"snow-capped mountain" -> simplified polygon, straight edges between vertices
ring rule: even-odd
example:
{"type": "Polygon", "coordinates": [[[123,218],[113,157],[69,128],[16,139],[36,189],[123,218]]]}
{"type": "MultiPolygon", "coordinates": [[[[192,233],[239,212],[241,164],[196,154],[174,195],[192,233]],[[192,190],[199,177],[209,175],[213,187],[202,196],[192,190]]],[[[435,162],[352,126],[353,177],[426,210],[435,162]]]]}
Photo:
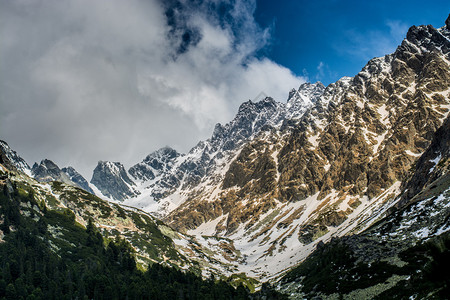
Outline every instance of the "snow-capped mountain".
{"type": "Polygon", "coordinates": [[[268,98],[258,103],[245,102],[241,107],[235,119],[225,126],[217,126],[211,139],[201,143],[191,151],[183,162],[172,174],[180,183],[159,198],[170,203],[165,220],[179,230],[198,235],[212,235],[230,238],[242,255],[240,267],[256,276],[273,276],[305,258],[319,242],[343,235],[360,232],[388,213],[401,199],[402,183],[417,160],[429,146],[437,130],[447,118],[450,106],[449,27],[435,29],[431,25],[410,28],[406,38],[393,54],[373,59],[353,78],[345,77],[324,89],[319,86],[304,85],[296,92],[292,92],[286,105],[268,98]],[[191,169],[182,168],[189,161],[191,169]],[[299,108],[294,104],[296,100],[303,105],[299,108]]]}
{"type": "MultiPolygon", "coordinates": [[[[102,189],[98,187],[104,196],[108,195],[113,200],[125,201],[125,203],[138,206],[152,211],[156,210],[160,213],[164,213],[175,208],[186,196],[186,191],[196,187],[203,181],[214,181],[220,177],[231,160],[245,143],[251,140],[263,130],[280,127],[286,120],[297,119],[310,107],[314,104],[318,94],[325,88],[320,82],[313,84],[303,84],[295,93],[291,93],[287,103],[277,102],[269,97],[255,103],[249,100],[240,106],[237,114],[233,120],[225,125],[217,124],[210,139],[200,142],[186,154],[181,154],[172,149],[167,147],[150,154],[141,162],[131,167],[128,172],[134,180],[133,184],[137,185],[141,194],[137,195],[130,193],[118,193],[114,190],[120,185],[109,185],[102,189]]],[[[130,181],[124,181],[119,184],[130,184],[130,181]]],[[[120,178],[115,179],[120,183],[120,178]]]]}
{"type": "Polygon", "coordinates": [[[157,177],[159,177],[163,174],[167,173],[171,171],[177,159],[180,155],[177,151],[169,147],[164,147],[159,150],[152,153],[147,156],[142,162],[137,164],[133,166],[129,169],[129,174],[133,176],[133,178],[139,181],[145,182],[146,181],[153,180],[157,177]]]}
{"type": "Polygon", "coordinates": [[[1,140],[0,141],[0,150],[1,155],[0,159],[2,164],[6,164],[6,166],[10,168],[14,168],[30,176],[31,176],[31,169],[24,159],[21,157],[12,149],[9,146],[5,141],[1,140]]]}
{"type": "Polygon", "coordinates": [[[313,84],[309,83],[304,83],[300,86],[298,90],[293,89],[290,91],[286,106],[286,112],[285,119],[290,120],[295,119],[299,119],[305,112],[309,108],[320,98],[325,90],[325,86],[320,82],[318,82],[313,84]]]}

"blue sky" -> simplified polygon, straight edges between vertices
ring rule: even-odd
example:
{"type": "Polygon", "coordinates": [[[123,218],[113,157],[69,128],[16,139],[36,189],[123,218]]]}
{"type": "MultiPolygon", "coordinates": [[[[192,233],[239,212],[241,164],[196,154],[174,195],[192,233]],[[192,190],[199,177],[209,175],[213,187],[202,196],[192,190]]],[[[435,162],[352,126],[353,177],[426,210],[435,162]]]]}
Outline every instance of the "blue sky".
{"type": "Polygon", "coordinates": [[[338,0],[295,1],[283,0],[278,1],[264,0],[257,0],[257,7],[255,13],[255,19],[263,27],[271,27],[271,43],[263,49],[260,55],[265,55],[281,65],[285,66],[298,75],[307,75],[309,80],[313,82],[318,80],[328,84],[337,80],[343,76],[353,76],[358,73],[369,59],[391,53],[401,42],[410,26],[431,24],[435,27],[441,27],[450,12],[450,1],[390,1],[386,0],[370,1],[338,0]]]}

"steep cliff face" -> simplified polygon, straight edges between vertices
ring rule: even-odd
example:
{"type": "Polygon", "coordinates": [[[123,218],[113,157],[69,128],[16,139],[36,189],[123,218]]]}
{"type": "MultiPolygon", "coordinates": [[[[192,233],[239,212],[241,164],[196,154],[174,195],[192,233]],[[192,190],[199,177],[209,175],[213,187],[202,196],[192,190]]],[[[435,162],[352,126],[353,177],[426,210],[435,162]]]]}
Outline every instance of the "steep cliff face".
{"type": "Polygon", "coordinates": [[[423,192],[426,188],[434,189],[438,187],[438,185],[448,185],[450,178],[449,166],[450,146],[450,118],[447,117],[443,124],[436,132],[433,140],[429,147],[423,154],[414,164],[411,168],[409,176],[407,176],[403,183],[401,200],[397,203],[396,207],[401,208],[426,196],[429,194],[423,192]]]}

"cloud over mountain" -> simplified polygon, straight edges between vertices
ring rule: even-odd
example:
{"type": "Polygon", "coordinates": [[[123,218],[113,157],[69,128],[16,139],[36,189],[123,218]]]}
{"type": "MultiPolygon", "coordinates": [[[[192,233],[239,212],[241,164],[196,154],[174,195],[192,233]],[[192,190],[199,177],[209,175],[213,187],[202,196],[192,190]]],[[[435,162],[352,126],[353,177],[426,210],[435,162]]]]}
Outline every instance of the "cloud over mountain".
{"type": "Polygon", "coordinates": [[[61,165],[73,164],[86,175],[99,159],[119,160],[129,164],[134,163],[156,148],[169,144],[185,152],[199,139],[211,134],[214,123],[229,120],[241,102],[253,98],[262,91],[278,100],[285,100],[287,91],[304,81],[286,68],[258,55],[258,51],[270,44],[270,28],[260,28],[254,20],[255,1],[205,1],[193,4],[185,1],[24,1],[2,2],[0,13],[0,59],[3,65],[0,74],[0,134],[19,150],[29,161],[50,157],[61,165]],[[85,165],[77,165],[81,160],[85,165]]]}

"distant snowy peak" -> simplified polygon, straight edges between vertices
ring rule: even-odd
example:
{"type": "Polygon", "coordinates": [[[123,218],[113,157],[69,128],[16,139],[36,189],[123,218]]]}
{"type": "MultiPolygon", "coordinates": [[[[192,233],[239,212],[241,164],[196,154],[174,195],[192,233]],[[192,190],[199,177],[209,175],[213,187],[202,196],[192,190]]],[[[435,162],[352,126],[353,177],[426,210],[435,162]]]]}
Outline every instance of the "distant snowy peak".
{"type": "Polygon", "coordinates": [[[302,84],[296,92],[296,96],[289,100],[289,104],[277,102],[272,98],[268,97],[256,102],[250,100],[241,104],[234,119],[224,125],[217,124],[211,137],[207,140],[200,142],[186,154],[181,154],[169,147],[165,147],[150,154],[139,163],[128,169],[128,173],[140,186],[135,188],[135,183],[130,179],[120,163],[100,162],[94,171],[94,175],[91,181],[100,191],[104,196],[117,200],[123,200],[140,195],[139,189],[145,196],[144,189],[152,189],[151,196],[155,199],[161,199],[173,193],[178,189],[187,190],[196,186],[203,180],[214,173],[218,173],[231,158],[244,144],[253,139],[265,128],[279,128],[286,118],[300,118],[305,112],[320,96],[325,88],[321,82],[313,84],[302,84]]]}
{"type": "Polygon", "coordinates": [[[135,184],[130,178],[125,170],[124,166],[120,162],[99,161],[97,166],[94,170],[92,180],[91,178],[91,183],[97,187],[101,193],[105,196],[114,200],[122,201],[130,197],[138,195],[139,193],[135,188],[135,184]]]}
{"type": "Polygon", "coordinates": [[[150,154],[141,162],[133,166],[129,170],[129,174],[135,179],[141,181],[145,181],[152,180],[164,173],[170,171],[174,165],[176,160],[181,154],[175,150],[169,147],[164,147],[150,154]]]}
{"type": "MultiPolygon", "coordinates": [[[[143,190],[151,188],[151,196],[148,200],[165,198],[177,190],[185,192],[198,186],[202,181],[212,179],[207,176],[223,173],[222,170],[241,147],[246,143],[252,140],[266,128],[279,128],[287,118],[292,119],[299,119],[321,95],[325,88],[321,82],[312,84],[308,83],[302,84],[288,104],[277,102],[272,97],[267,97],[257,102],[248,101],[241,104],[234,119],[224,125],[220,124],[216,125],[210,139],[200,142],[186,154],[181,154],[171,148],[166,147],[150,154],[141,162],[131,167],[128,172],[139,185],[139,189],[142,193],[140,197],[148,193],[143,190]]],[[[111,195],[122,188],[113,184],[114,182],[123,186],[122,180],[117,180],[103,186],[103,190],[99,187],[101,178],[95,184],[105,196],[111,195]]],[[[140,194],[130,192],[126,192],[127,197],[116,195],[113,199],[120,200],[140,194]]]]}
{"type": "Polygon", "coordinates": [[[94,192],[89,185],[89,184],[85,178],[72,167],[70,166],[62,169],[61,171],[65,173],[73,183],[92,194],[96,194],[94,192]]]}
{"type": "Polygon", "coordinates": [[[30,176],[31,176],[31,171],[30,167],[23,158],[22,158],[12,149],[10,147],[5,141],[1,140],[0,141],[0,163],[4,164],[7,167],[11,168],[16,168],[17,170],[22,172],[30,176]]]}

